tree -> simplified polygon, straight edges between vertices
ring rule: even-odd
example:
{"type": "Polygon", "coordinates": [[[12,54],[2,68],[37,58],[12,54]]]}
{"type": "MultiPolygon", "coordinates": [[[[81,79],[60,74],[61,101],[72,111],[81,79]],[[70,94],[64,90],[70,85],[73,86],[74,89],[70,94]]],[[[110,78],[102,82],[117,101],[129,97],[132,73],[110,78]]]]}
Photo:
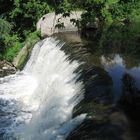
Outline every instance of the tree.
{"type": "Polygon", "coordinates": [[[9,22],[3,19],[0,19],[0,53],[3,53],[6,48],[5,39],[8,35],[9,37],[10,31],[11,33],[12,26],[9,22]]]}
{"type": "Polygon", "coordinates": [[[14,24],[14,29],[13,27],[14,32],[18,32],[18,34],[22,37],[26,36],[24,34],[25,30],[27,30],[31,32],[35,30],[37,21],[43,16],[41,15],[48,13],[50,10],[50,8],[45,0],[29,0],[31,1],[25,0],[13,0],[13,4],[6,19],[10,22],[14,24]]]}

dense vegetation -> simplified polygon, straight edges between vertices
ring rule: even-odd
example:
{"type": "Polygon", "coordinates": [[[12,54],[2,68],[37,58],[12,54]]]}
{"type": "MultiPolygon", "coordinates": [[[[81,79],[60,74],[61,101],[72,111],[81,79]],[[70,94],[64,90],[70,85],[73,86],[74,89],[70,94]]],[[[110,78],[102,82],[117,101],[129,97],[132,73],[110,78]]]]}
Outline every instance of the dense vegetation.
{"type": "MultiPolygon", "coordinates": [[[[31,1],[25,0],[1,0],[0,3],[0,59],[7,59],[7,60],[12,62],[13,58],[22,47],[24,45],[26,38],[30,33],[30,37],[35,36],[33,37],[38,37],[38,33],[35,32],[35,29],[36,23],[41,16],[49,12],[53,11],[57,14],[62,13],[64,17],[65,16],[69,16],[70,12],[74,10],[83,10],[82,19],[78,21],[74,19],[71,21],[73,22],[78,26],[83,29],[89,25],[97,28],[102,32],[105,34],[107,30],[115,24],[117,25],[119,24],[125,26],[129,24],[139,23],[140,17],[140,1],[138,0],[52,0],[29,0],[31,1]]],[[[103,38],[102,34],[99,38],[103,38]]]]}
{"type": "Polygon", "coordinates": [[[0,59],[7,59],[8,61],[12,61],[14,57],[17,53],[22,47],[27,39],[26,40],[26,36],[28,39],[30,34],[31,39],[32,38],[38,37],[38,32],[35,32],[35,28],[37,20],[44,14],[45,14],[50,11],[50,7],[51,9],[50,5],[49,7],[46,1],[34,0],[29,0],[31,1],[25,0],[1,0],[0,3],[0,59]]]}

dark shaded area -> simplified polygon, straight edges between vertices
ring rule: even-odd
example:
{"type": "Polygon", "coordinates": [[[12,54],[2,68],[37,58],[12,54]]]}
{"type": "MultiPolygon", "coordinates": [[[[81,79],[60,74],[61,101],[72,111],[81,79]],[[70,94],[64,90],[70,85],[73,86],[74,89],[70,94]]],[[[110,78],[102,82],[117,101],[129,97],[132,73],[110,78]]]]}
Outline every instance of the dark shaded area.
{"type": "Polygon", "coordinates": [[[98,121],[93,119],[87,119],[89,120],[85,120],[77,129],[73,131],[67,139],[68,140],[122,140],[122,136],[124,131],[123,127],[121,127],[117,124],[112,124],[109,120],[101,122],[102,121],[98,121]]]}
{"type": "Polygon", "coordinates": [[[89,103],[90,100],[94,100],[94,102],[108,104],[112,103],[112,98],[111,94],[112,96],[110,89],[111,91],[110,87],[112,83],[111,79],[108,75],[106,71],[105,72],[102,68],[95,66],[86,66],[86,64],[83,68],[83,71],[81,73],[81,77],[78,79],[81,80],[84,82],[85,94],[85,101],[86,99],[89,103]]]}
{"type": "Polygon", "coordinates": [[[113,103],[112,98],[113,100],[111,89],[112,83],[111,79],[107,73],[102,69],[95,66],[91,68],[84,69],[80,78],[82,78],[84,82],[85,87],[85,98],[75,107],[73,117],[74,117],[83,113],[87,113],[88,114],[88,118],[78,127],[68,136],[67,140],[99,140],[128,140],[132,140],[132,137],[129,131],[130,128],[129,123],[127,118],[120,107],[117,105],[113,105],[113,103]]]}
{"type": "Polygon", "coordinates": [[[0,3],[0,15],[3,16],[7,16],[8,12],[12,9],[14,1],[15,0],[1,0],[0,3]]]}
{"type": "Polygon", "coordinates": [[[123,82],[123,91],[122,96],[120,100],[120,104],[124,111],[130,121],[130,126],[133,136],[136,136],[138,140],[140,139],[140,91],[136,86],[135,82],[136,82],[134,78],[132,77],[134,76],[132,76],[127,73],[125,73],[122,80],[123,82]]]}
{"type": "Polygon", "coordinates": [[[96,51],[100,51],[101,54],[105,54],[107,55],[112,53],[113,52],[125,55],[127,56],[128,55],[132,57],[139,58],[140,49],[139,44],[140,46],[140,31],[139,27],[140,23],[138,22],[139,23],[135,23],[131,24],[131,23],[127,25],[119,24],[113,24],[109,27],[101,28],[94,31],[90,30],[91,31],[84,31],[82,35],[82,38],[85,39],[85,38],[90,42],[96,43],[96,44],[98,47],[96,51]]]}
{"type": "Polygon", "coordinates": [[[140,121],[140,90],[136,87],[135,83],[135,79],[130,75],[127,73],[125,73],[122,80],[123,82],[123,91],[122,96],[120,102],[124,110],[129,117],[131,119],[136,121],[140,121]]]}
{"type": "Polygon", "coordinates": [[[80,62],[84,62],[77,71],[81,71],[81,75],[78,80],[82,80],[84,83],[85,93],[85,97],[74,109],[73,113],[73,117],[74,117],[82,113],[87,113],[87,119],[72,132],[70,134],[67,138],[67,140],[140,140],[140,120],[139,122],[140,115],[140,111],[139,107],[140,103],[140,97],[139,99],[140,91],[136,88],[134,79],[129,75],[125,74],[122,79],[122,88],[121,86],[122,94],[119,100],[114,105],[113,100],[113,83],[112,78],[109,74],[103,67],[99,56],[104,56],[111,59],[110,56],[114,57],[114,54],[119,54],[125,62],[124,70],[126,69],[130,70],[136,67],[139,67],[140,60],[139,53],[139,47],[140,43],[139,40],[140,36],[140,31],[138,28],[138,24],[132,25],[128,23],[128,26],[120,25],[112,25],[111,27],[104,29],[84,32],[82,36],[77,39],[70,34],[68,35],[59,35],[59,38],[67,42],[70,45],[65,45],[62,49],[69,55],[70,60],[77,60],[80,62]]]}

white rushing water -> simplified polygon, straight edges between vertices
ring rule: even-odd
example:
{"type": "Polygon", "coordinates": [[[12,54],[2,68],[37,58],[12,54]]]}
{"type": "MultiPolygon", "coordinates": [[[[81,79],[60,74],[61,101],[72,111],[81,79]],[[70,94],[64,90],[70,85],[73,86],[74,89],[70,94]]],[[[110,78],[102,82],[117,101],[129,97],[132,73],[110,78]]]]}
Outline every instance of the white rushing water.
{"type": "Polygon", "coordinates": [[[19,140],[64,140],[69,133],[79,124],[82,122],[85,117],[84,114],[72,119],[72,113],[74,106],[82,100],[83,96],[83,86],[82,82],[76,82],[78,74],[73,73],[79,65],[77,61],[70,62],[65,54],[61,49],[62,45],[59,42],[52,38],[47,38],[42,41],[37,43],[33,49],[31,56],[25,67],[23,71],[18,72],[14,75],[8,76],[0,79],[0,139],[5,140],[14,140],[15,138],[19,140]]]}

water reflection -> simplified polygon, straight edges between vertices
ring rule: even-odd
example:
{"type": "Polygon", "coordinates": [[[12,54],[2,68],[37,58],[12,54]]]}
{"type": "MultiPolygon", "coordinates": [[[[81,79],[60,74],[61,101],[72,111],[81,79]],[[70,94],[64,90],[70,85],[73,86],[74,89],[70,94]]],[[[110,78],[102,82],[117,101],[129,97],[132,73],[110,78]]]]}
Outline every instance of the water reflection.
{"type": "Polygon", "coordinates": [[[140,65],[135,67],[133,67],[129,69],[126,66],[125,61],[122,56],[121,56],[118,54],[114,54],[112,58],[112,54],[111,56],[106,56],[102,55],[101,58],[101,63],[106,71],[108,72],[109,76],[111,76],[113,83],[113,94],[115,103],[117,101],[118,101],[121,95],[122,91],[122,81],[123,77],[126,72],[131,76],[134,78],[135,82],[135,86],[139,89],[140,89],[140,65]]]}
{"type": "Polygon", "coordinates": [[[140,90],[140,66],[136,67],[132,67],[134,68],[128,70],[128,72],[132,77],[133,75],[133,77],[135,80],[136,87],[140,90]]]}
{"type": "Polygon", "coordinates": [[[121,80],[123,75],[125,71],[125,65],[122,58],[121,59],[120,55],[116,54],[113,58],[109,57],[101,56],[101,63],[104,67],[107,72],[108,72],[109,76],[111,76],[113,84],[114,101],[117,101],[121,94],[121,88],[122,82],[121,80]]]}

